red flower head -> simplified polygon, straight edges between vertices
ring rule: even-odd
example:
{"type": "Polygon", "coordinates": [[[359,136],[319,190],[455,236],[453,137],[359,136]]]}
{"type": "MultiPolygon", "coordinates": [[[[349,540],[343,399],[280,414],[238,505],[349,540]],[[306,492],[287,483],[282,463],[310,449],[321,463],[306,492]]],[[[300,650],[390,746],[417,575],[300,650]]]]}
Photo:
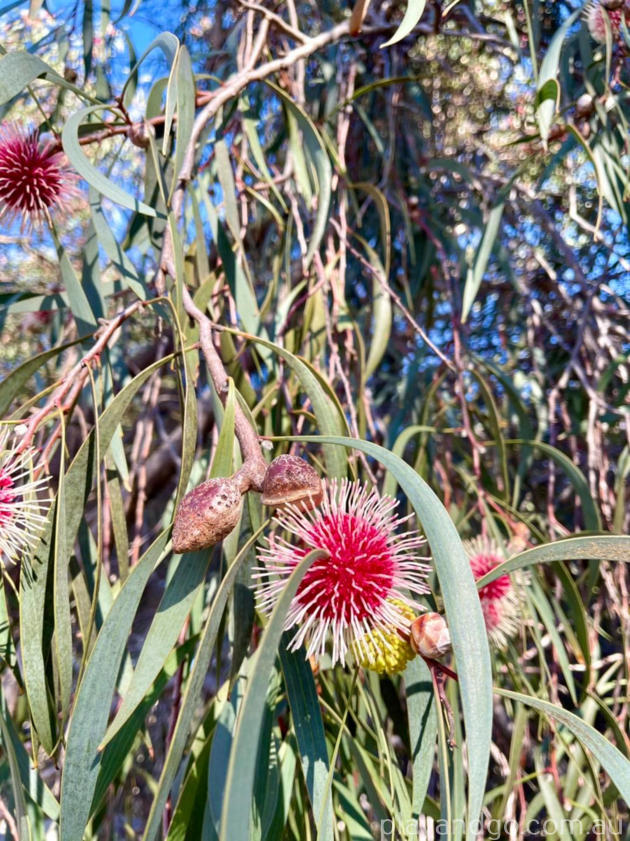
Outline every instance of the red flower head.
{"type": "MultiPolygon", "coordinates": [[[[506,648],[508,639],[514,637],[518,631],[519,622],[522,618],[523,597],[522,588],[525,583],[522,576],[515,572],[514,581],[506,574],[501,576],[479,590],[479,596],[485,621],[487,633],[491,643],[498,648],[506,648]]],[[[464,541],[464,547],[468,555],[475,580],[479,579],[500,564],[506,559],[504,553],[493,540],[480,536],[471,540],[464,541]]]]}
{"type": "Polygon", "coordinates": [[[614,9],[605,8],[598,0],[592,0],[587,7],[585,13],[586,23],[592,38],[597,42],[604,44],[606,41],[607,24],[610,28],[613,40],[620,39],[622,16],[625,17],[626,24],[630,26],[630,8],[626,3],[622,4],[620,8],[614,9]]]}
{"type": "Polygon", "coordinates": [[[18,454],[11,441],[11,429],[0,426],[0,562],[19,560],[22,555],[36,541],[44,522],[36,492],[47,482],[46,478],[30,481],[33,451],[29,448],[18,454]]]}
{"type": "Polygon", "coordinates": [[[22,229],[31,225],[40,226],[44,219],[49,219],[52,208],[62,208],[69,199],[77,194],[75,183],[78,176],[68,171],[64,164],[63,153],[53,151],[51,144],[40,145],[38,131],[28,132],[17,124],[0,125],[0,219],[7,218],[10,222],[20,217],[22,229]]]}
{"type": "Polygon", "coordinates": [[[381,660],[374,646],[391,647],[388,638],[395,629],[408,636],[410,624],[409,608],[419,608],[412,596],[427,592],[425,581],[429,567],[419,562],[416,552],[426,541],[414,531],[400,534],[395,531],[405,520],[394,513],[397,501],[355,482],[323,482],[323,500],[320,508],[308,511],[290,504],[275,516],[276,525],[294,535],[292,544],[274,532],[267,540],[267,546],[258,555],[261,565],[254,574],[260,581],[258,588],[258,605],[264,613],[270,612],[294,568],[312,549],[325,549],[329,556],[314,562],[302,580],[285,619],[285,629],[300,625],[290,645],[294,650],[306,641],[308,657],[324,653],[329,629],[332,635],[332,661],[345,663],[350,649],[364,665],[381,660]]]}

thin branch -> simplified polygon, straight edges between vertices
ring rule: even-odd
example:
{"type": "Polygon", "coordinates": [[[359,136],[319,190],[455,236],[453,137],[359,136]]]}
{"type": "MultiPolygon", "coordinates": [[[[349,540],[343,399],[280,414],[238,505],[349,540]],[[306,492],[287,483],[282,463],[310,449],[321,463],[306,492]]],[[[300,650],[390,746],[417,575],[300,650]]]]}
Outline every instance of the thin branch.
{"type": "MultiPolygon", "coordinates": [[[[352,253],[365,269],[375,276],[383,289],[401,311],[409,323],[427,345],[433,352],[447,367],[451,372],[456,373],[456,369],[452,361],[442,353],[431,340],[424,330],[413,317],[400,298],[382,276],[381,272],[371,265],[363,255],[348,242],[347,243],[348,250],[352,253]]],[[[340,227],[334,218],[331,221],[341,235],[340,227]]]]}
{"type": "Polygon", "coordinates": [[[151,302],[141,301],[136,301],[108,321],[101,320],[101,328],[94,334],[94,338],[98,338],[91,349],[65,374],[43,407],[30,417],[26,425],[26,430],[18,448],[19,453],[29,446],[39,426],[50,414],[59,410],[64,411],[75,402],[83,387],[88,374],[87,367],[98,358],[121,325],[139,310],[151,302]]]}

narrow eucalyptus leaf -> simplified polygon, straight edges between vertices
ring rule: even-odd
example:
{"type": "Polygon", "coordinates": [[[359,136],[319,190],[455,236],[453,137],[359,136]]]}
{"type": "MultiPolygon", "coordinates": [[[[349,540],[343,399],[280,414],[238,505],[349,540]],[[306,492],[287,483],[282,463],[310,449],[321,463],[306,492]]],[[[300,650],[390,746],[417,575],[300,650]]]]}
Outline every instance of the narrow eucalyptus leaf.
{"type": "Polygon", "coordinates": [[[134,618],[148,580],[167,547],[171,529],[167,529],[156,539],[133,569],[114,602],[98,636],[90,657],[75,701],[68,734],[61,793],[60,841],[75,841],[82,838],[90,816],[90,809],[98,778],[101,759],[99,748],[105,732],[122,659],[134,618]]]}
{"type": "Polygon", "coordinates": [[[220,841],[249,841],[249,819],[254,786],[255,766],[252,755],[252,746],[258,744],[258,735],[264,711],[270,675],[283,631],[283,626],[288,609],[302,579],[313,562],[327,553],[315,549],[306,555],[292,573],[273,610],[249,670],[247,688],[237,718],[226,783],[219,837],[220,841]]]}

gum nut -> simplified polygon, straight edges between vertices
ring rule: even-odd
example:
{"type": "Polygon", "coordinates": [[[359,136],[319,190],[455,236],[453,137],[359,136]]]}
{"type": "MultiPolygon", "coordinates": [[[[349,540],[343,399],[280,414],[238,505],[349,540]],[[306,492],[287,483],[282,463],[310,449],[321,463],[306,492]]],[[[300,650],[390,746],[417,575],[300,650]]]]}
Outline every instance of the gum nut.
{"type": "Polygon", "coordinates": [[[413,649],[422,656],[430,659],[442,657],[451,650],[451,642],[449,630],[443,617],[437,613],[426,613],[417,618],[411,625],[410,632],[410,642],[413,649]]]}
{"type": "Polygon", "coordinates": [[[173,550],[177,553],[189,552],[213,546],[227,536],[237,526],[242,510],[242,496],[235,482],[229,478],[213,478],[199,485],[186,495],[177,509],[173,529],[173,550]]]}
{"type": "Polygon", "coordinates": [[[304,508],[314,508],[322,501],[322,486],[320,477],[312,466],[302,458],[290,455],[281,455],[272,461],[267,470],[264,478],[262,492],[262,500],[263,504],[274,507],[280,507],[287,504],[297,504],[304,508]]]}

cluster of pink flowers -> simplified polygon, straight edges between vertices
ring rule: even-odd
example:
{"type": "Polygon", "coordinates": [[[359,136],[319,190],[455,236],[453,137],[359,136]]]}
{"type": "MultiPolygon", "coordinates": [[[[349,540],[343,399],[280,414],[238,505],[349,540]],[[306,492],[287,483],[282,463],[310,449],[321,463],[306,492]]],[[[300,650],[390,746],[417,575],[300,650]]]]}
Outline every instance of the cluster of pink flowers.
{"type": "Polygon", "coordinates": [[[599,43],[605,44],[607,29],[610,30],[613,41],[621,41],[622,35],[622,19],[630,28],[630,1],[622,0],[616,8],[609,7],[598,0],[591,0],[586,9],[585,14],[586,23],[592,38],[599,43]]]}
{"type": "MultiPolygon", "coordinates": [[[[288,610],[284,625],[286,630],[297,627],[290,646],[295,649],[305,644],[307,657],[321,656],[332,638],[332,665],[350,660],[378,671],[400,671],[412,655],[408,642],[414,611],[425,609],[415,599],[428,591],[426,580],[429,568],[419,553],[427,543],[415,530],[399,534],[398,529],[406,518],[396,516],[397,501],[355,482],[323,482],[323,498],[320,507],[308,509],[290,503],[276,513],[274,530],[258,553],[259,566],[255,570],[258,606],[265,615],[271,612],[296,566],[313,549],[325,549],[326,556],[314,562],[305,575],[288,610]]],[[[479,590],[479,595],[490,641],[496,648],[504,648],[518,630],[522,600],[520,586],[506,574],[479,590]]],[[[504,555],[497,545],[483,537],[465,543],[474,576],[478,579],[503,561],[504,555]]]]}
{"type": "Polygon", "coordinates": [[[40,143],[37,131],[29,131],[16,124],[6,124],[0,127],[0,219],[11,223],[19,218],[22,229],[32,226],[40,227],[44,220],[49,221],[52,209],[63,209],[68,201],[77,194],[76,185],[77,176],[66,168],[63,153],[54,150],[52,143],[40,143]]]}

